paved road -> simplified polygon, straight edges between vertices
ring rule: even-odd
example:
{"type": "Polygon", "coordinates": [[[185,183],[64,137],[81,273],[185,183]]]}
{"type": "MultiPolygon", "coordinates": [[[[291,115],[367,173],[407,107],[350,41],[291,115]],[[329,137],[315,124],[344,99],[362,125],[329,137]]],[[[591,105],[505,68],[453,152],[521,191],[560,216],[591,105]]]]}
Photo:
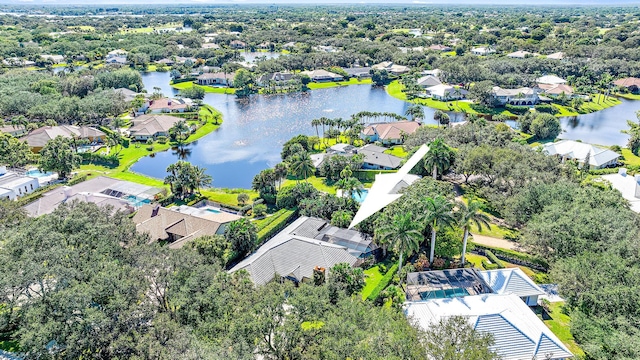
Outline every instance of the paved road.
{"type": "Polygon", "coordinates": [[[518,250],[519,246],[516,242],[508,240],[497,238],[476,234],[472,234],[473,238],[473,242],[483,245],[488,246],[506,249],[513,250],[518,250]]]}

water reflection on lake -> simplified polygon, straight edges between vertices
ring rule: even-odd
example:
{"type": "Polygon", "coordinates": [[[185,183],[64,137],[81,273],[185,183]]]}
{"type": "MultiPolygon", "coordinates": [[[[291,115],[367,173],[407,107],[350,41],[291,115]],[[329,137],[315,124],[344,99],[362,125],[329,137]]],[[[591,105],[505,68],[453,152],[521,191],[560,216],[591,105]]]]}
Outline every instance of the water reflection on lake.
{"type": "MultiPolygon", "coordinates": [[[[254,96],[249,99],[237,99],[234,95],[206,94],[204,101],[222,112],[224,123],[219,130],[200,139],[196,143],[187,145],[180,154],[175,150],[160,153],[153,157],[147,157],[142,159],[132,167],[134,171],[159,178],[165,177],[165,167],[183,157],[196,165],[205,166],[214,178],[214,187],[249,188],[255,174],[279,162],[281,145],[296,134],[315,135],[315,130],[310,124],[312,119],[324,116],[331,118],[347,118],[360,111],[386,112],[404,114],[409,104],[389,96],[383,88],[372,88],[369,84],[309,91],[303,94],[278,95],[274,96],[254,96]]],[[[168,85],[169,75],[165,73],[147,73],[142,76],[147,90],[151,92],[154,86],[160,87],[165,94],[173,93],[168,85]]],[[[434,109],[424,107],[426,123],[435,123],[433,116],[434,109]]]]}
{"type": "MultiPolygon", "coordinates": [[[[282,144],[297,134],[315,135],[316,131],[310,124],[312,119],[321,117],[336,118],[348,118],[359,111],[386,112],[404,114],[410,104],[389,96],[383,88],[374,88],[369,85],[355,85],[343,87],[315,90],[302,94],[266,96],[253,96],[249,99],[237,99],[234,95],[206,94],[203,101],[222,112],[224,123],[219,130],[179,149],[174,149],[142,159],[131,168],[136,172],[159,178],[166,176],[165,168],[181,158],[206,168],[208,173],[214,177],[214,187],[249,188],[253,178],[258,172],[279,162],[282,144]]],[[[581,116],[576,119],[566,118],[560,119],[564,130],[560,138],[575,139],[602,145],[625,144],[627,137],[619,131],[625,129],[627,119],[635,119],[635,111],[640,108],[640,102],[625,101],[620,105],[595,113],[581,116]]],[[[152,92],[154,87],[159,87],[166,96],[178,93],[169,86],[169,73],[150,72],[143,74],[143,81],[148,92],[152,92]]],[[[434,124],[433,109],[425,107],[425,123],[434,124]]],[[[452,121],[462,121],[462,114],[451,114],[452,121]]]]}
{"type": "Polygon", "coordinates": [[[626,145],[629,136],[620,131],[628,129],[627,120],[637,121],[635,112],[640,110],[640,101],[622,100],[622,104],[604,110],[576,117],[571,117],[561,118],[561,122],[563,130],[559,137],[563,139],[580,140],[584,142],[609,146],[614,145],[626,145]]]}

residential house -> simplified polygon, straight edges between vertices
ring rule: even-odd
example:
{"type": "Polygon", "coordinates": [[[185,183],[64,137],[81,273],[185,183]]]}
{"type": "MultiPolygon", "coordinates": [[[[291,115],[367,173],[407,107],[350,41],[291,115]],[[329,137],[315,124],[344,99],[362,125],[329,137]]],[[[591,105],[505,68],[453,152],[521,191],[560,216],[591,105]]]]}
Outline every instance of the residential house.
{"type": "Polygon", "coordinates": [[[371,77],[371,67],[352,67],[348,68],[341,68],[352,78],[367,78],[371,77]]]}
{"type": "Polygon", "coordinates": [[[406,66],[394,64],[394,63],[390,61],[386,61],[378,64],[373,65],[372,68],[374,70],[385,70],[391,74],[396,76],[404,74],[409,72],[410,68],[406,66]]]}
{"type": "Polygon", "coordinates": [[[278,86],[286,83],[294,78],[294,74],[287,72],[277,72],[271,73],[264,74],[259,77],[256,82],[260,86],[265,87],[274,84],[278,86]]]}
{"type": "Polygon", "coordinates": [[[123,100],[126,102],[130,102],[134,100],[141,93],[138,93],[129,89],[125,88],[118,88],[113,90],[116,94],[122,96],[123,100]]]}
{"type": "Polygon", "coordinates": [[[184,64],[188,62],[189,62],[193,65],[196,64],[197,60],[196,58],[190,57],[186,57],[176,56],[175,59],[175,63],[180,64],[184,64]]]}
{"type": "Polygon", "coordinates": [[[56,64],[64,62],[64,56],[62,55],[53,55],[41,54],[40,57],[46,60],[50,60],[52,63],[56,64]]]}
{"type": "Polygon", "coordinates": [[[630,209],[636,213],[640,213],[640,175],[629,175],[626,168],[620,168],[616,174],[603,175],[602,178],[610,183],[612,187],[620,192],[623,198],[629,201],[630,209]]]}
{"type": "Polygon", "coordinates": [[[190,109],[193,104],[190,99],[182,98],[174,99],[176,98],[163,98],[159,99],[155,99],[149,100],[148,105],[144,111],[152,113],[159,113],[184,112],[190,109]]]}
{"type": "Polygon", "coordinates": [[[105,60],[105,63],[108,64],[124,65],[127,64],[127,57],[125,56],[113,56],[115,57],[110,57],[105,60]]]}
{"type": "Polygon", "coordinates": [[[343,155],[350,154],[355,154],[357,150],[358,149],[354,146],[349,144],[341,143],[337,143],[325,151],[329,154],[343,155]]]}
{"type": "Polygon", "coordinates": [[[476,331],[492,334],[494,341],[490,348],[497,353],[501,359],[509,360],[540,359],[559,360],[572,358],[573,354],[568,349],[556,336],[516,294],[481,294],[477,295],[448,298],[441,298],[425,301],[412,301],[405,303],[404,310],[405,314],[416,322],[424,331],[436,326],[442,320],[454,316],[460,316],[466,319],[476,331]]]}
{"type": "Polygon", "coordinates": [[[20,139],[25,142],[30,146],[32,151],[37,153],[51,140],[59,136],[67,138],[85,139],[93,143],[103,143],[106,139],[106,134],[100,130],[96,128],[84,126],[63,125],[59,126],[45,126],[34,130],[20,139]]]}
{"type": "Polygon", "coordinates": [[[621,155],[609,149],[595,146],[590,144],[569,140],[562,140],[557,142],[549,143],[543,145],[543,150],[550,155],[559,157],[562,162],[569,160],[575,160],[582,166],[587,156],[589,156],[589,167],[592,169],[599,169],[617,165],[621,155]]]}
{"type": "Polygon", "coordinates": [[[199,209],[184,205],[176,208],[167,208],[163,207],[158,204],[146,204],[140,207],[132,219],[136,226],[136,230],[140,233],[147,233],[152,241],[167,241],[170,248],[180,248],[192,240],[207,235],[223,234],[227,224],[242,218],[241,216],[221,211],[209,211],[205,209],[199,209]]]}
{"type": "Polygon", "coordinates": [[[439,79],[441,79],[442,71],[439,69],[434,69],[430,70],[423,70],[421,73],[421,75],[430,75],[434,76],[439,79]]]}
{"type": "Polygon", "coordinates": [[[347,263],[353,266],[361,262],[364,257],[375,255],[379,251],[377,246],[367,237],[356,231],[343,229],[331,225],[326,221],[318,218],[300,217],[264,244],[255,252],[230,269],[231,273],[241,270],[246,270],[255,285],[264,285],[275,279],[287,279],[297,283],[313,280],[314,269],[321,269],[325,271],[340,263],[347,263]]]}
{"type": "Polygon", "coordinates": [[[122,56],[126,57],[128,54],[128,52],[122,49],[116,49],[107,53],[106,59],[112,58],[115,57],[122,57],[122,56]]]}
{"type": "Polygon", "coordinates": [[[258,49],[267,50],[273,49],[275,46],[274,44],[268,41],[258,44],[257,47],[258,49]]]}
{"type": "Polygon", "coordinates": [[[494,270],[478,271],[477,273],[491,289],[493,293],[500,294],[514,294],[521,298],[522,301],[529,306],[537,306],[539,297],[547,294],[536,284],[519,268],[507,268],[494,270]]]}
{"type": "Polygon", "coordinates": [[[403,144],[404,136],[412,134],[420,127],[420,123],[415,121],[396,121],[398,122],[375,123],[367,125],[361,133],[361,138],[370,142],[376,142],[378,141],[385,145],[398,144],[403,144]]]}
{"type": "Polygon", "coordinates": [[[430,48],[428,49],[436,51],[447,52],[452,51],[452,48],[449,46],[444,45],[440,44],[435,44],[428,47],[430,48]]]}
{"type": "Polygon", "coordinates": [[[306,75],[310,77],[313,82],[319,82],[344,81],[344,76],[337,74],[321,69],[310,71],[302,71],[301,74],[306,75]]]}
{"type": "Polygon", "coordinates": [[[428,75],[421,77],[416,81],[417,85],[423,88],[427,88],[442,84],[442,83],[436,76],[432,75],[428,75]]]}
{"type": "Polygon", "coordinates": [[[204,49],[220,49],[220,47],[217,43],[207,42],[208,43],[204,43],[200,46],[204,49]]]}
{"type": "Polygon", "coordinates": [[[332,46],[326,46],[320,45],[319,46],[315,46],[314,45],[313,50],[320,52],[331,53],[334,53],[340,51],[332,46]]]}
{"type": "Polygon", "coordinates": [[[397,169],[400,165],[403,159],[383,152],[389,149],[372,144],[367,144],[357,150],[357,154],[361,154],[364,155],[362,169],[385,170],[390,170],[397,169]]]}
{"type": "Polygon", "coordinates": [[[563,93],[568,97],[572,97],[574,94],[574,90],[571,86],[564,84],[538,84],[537,86],[544,94],[553,96],[557,96],[563,93]]]}
{"type": "Polygon", "coordinates": [[[159,136],[169,136],[169,130],[178,122],[184,120],[181,118],[168,115],[162,115],[151,114],[140,116],[132,120],[132,125],[129,129],[130,136],[136,140],[144,140],[157,138],[159,136]]]}
{"type": "Polygon", "coordinates": [[[289,51],[295,49],[296,45],[296,43],[294,42],[287,42],[281,47],[284,49],[289,51]]]}
{"type": "Polygon", "coordinates": [[[464,99],[469,92],[461,87],[443,84],[438,85],[432,86],[426,89],[426,94],[436,100],[443,101],[448,101],[464,99]]]}
{"type": "Polygon", "coordinates": [[[516,89],[504,89],[497,86],[492,89],[492,95],[495,103],[499,105],[503,106],[507,104],[513,105],[530,106],[537,104],[539,100],[538,92],[533,89],[528,87],[524,87],[516,89]]]}
{"type": "Polygon", "coordinates": [[[0,200],[13,200],[33,192],[39,188],[40,186],[37,178],[22,175],[14,172],[8,171],[5,166],[0,166],[0,200]]]}
{"type": "Polygon", "coordinates": [[[376,174],[374,182],[368,192],[367,196],[364,200],[349,226],[350,229],[379,211],[403,195],[399,192],[416,181],[421,177],[409,173],[422,159],[425,156],[429,149],[427,145],[422,145],[404,164],[397,172],[385,174],[376,174]]]}
{"type": "Polygon", "coordinates": [[[235,76],[235,73],[228,73],[218,72],[216,73],[205,73],[197,77],[197,81],[198,85],[223,86],[233,86],[233,80],[235,76]]]}
{"type": "Polygon", "coordinates": [[[4,133],[9,134],[15,137],[17,137],[23,135],[27,133],[27,131],[25,127],[21,125],[7,125],[3,126],[0,126],[0,133],[4,133]]]}
{"type": "Polygon", "coordinates": [[[486,56],[488,55],[493,54],[496,52],[493,48],[489,47],[477,47],[471,49],[471,54],[479,56],[486,56]]]}
{"type": "Polygon", "coordinates": [[[33,61],[28,60],[17,57],[10,57],[2,60],[2,64],[6,66],[21,67],[25,67],[34,66],[36,63],[33,61]]]}
{"type": "Polygon", "coordinates": [[[639,94],[640,92],[640,78],[630,77],[626,78],[619,79],[613,82],[614,85],[620,87],[624,87],[630,92],[634,94],[639,94]]]}
{"type": "Polygon", "coordinates": [[[512,58],[522,59],[530,57],[537,56],[538,54],[533,53],[526,51],[518,50],[520,51],[513,52],[506,55],[507,57],[512,58]]]}
{"type": "Polygon", "coordinates": [[[107,177],[103,176],[84,181],[72,186],[66,186],[52,190],[46,193],[41,197],[24,207],[28,214],[33,217],[51,213],[61,204],[77,201],[94,203],[101,207],[109,207],[114,214],[117,211],[122,211],[126,213],[131,213],[141,206],[150,203],[158,194],[162,192],[162,189],[107,177]]]}
{"type": "Polygon", "coordinates": [[[156,63],[159,64],[165,65],[167,66],[171,66],[175,64],[175,61],[169,58],[162,58],[164,59],[157,60],[156,63]]]}
{"type": "Polygon", "coordinates": [[[230,47],[234,49],[245,49],[247,45],[246,43],[240,40],[234,40],[230,42],[230,47]]]}
{"type": "Polygon", "coordinates": [[[536,83],[540,85],[540,84],[553,85],[562,84],[566,84],[566,80],[554,75],[545,75],[536,79],[536,83]]]}
{"type": "Polygon", "coordinates": [[[547,55],[547,59],[558,60],[563,60],[565,55],[563,52],[558,52],[554,53],[547,55]]]}

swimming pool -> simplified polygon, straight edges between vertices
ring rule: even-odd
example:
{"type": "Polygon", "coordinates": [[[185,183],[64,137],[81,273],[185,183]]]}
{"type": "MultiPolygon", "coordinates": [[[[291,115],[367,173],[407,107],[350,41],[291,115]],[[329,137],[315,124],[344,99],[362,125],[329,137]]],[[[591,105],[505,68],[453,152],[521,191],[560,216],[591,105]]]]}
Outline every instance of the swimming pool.
{"type": "Polygon", "coordinates": [[[221,211],[216,209],[211,208],[207,208],[206,211],[214,213],[221,213],[221,211]]]}
{"type": "Polygon", "coordinates": [[[133,195],[130,195],[125,198],[133,207],[138,208],[146,204],[152,203],[150,199],[147,199],[139,198],[133,195]]]}
{"type": "Polygon", "coordinates": [[[461,297],[469,295],[469,293],[466,289],[460,288],[454,288],[450,289],[441,290],[425,291],[420,294],[422,300],[438,299],[447,298],[452,298],[461,297]]]}
{"type": "Polygon", "coordinates": [[[365,189],[361,190],[360,194],[359,194],[356,192],[355,191],[352,195],[352,197],[353,199],[360,203],[364,202],[365,199],[368,194],[368,190],[365,189]]]}
{"type": "Polygon", "coordinates": [[[38,169],[29,169],[25,174],[26,176],[39,178],[44,177],[52,176],[53,174],[53,172],[42,172],[38,169]]]}

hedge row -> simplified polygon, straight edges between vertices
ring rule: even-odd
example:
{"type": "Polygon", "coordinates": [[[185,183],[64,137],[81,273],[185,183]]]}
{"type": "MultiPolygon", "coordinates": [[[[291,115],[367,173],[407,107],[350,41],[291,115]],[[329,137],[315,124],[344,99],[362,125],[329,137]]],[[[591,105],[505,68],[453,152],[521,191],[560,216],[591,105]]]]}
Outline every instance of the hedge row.
{"type": "Polygon", "coordinates": [[[529,267],[538,269],[545,270],[549,268],[549,264],[543,259],[539,257],[528,254],[506,249],[502,249],[478,244],[474,243],[476,250],[481,250],[485,252],[488,250],[492,252],[495,256],[500,258],[503,260],[511,263],[524,265],[529,267]]]}
{"type": "Polygon", "coordinates": [[[275,213],[270,216],[269,216],[262,220],[256,221],[257,225],[256,224],[257,231],[261,231],[269,225],[276,221],[281,217],[291,212],[291,210],[285,209],[280,209],[275,213]]]}
{"type": "Polygon", "coordinates": [[[531,107],[525,106],[521,106],[506,104],[505,107],[505,109],[512,113],[521,115],[526,113],[529,112],[530,108],[531,107]]]}
{"type": "Polygon", "coordinates": [[[495,254],[490,250],[485,250],[485,254],[490,261],[494,264],[496,264],[499,269],[505,268],[505,267],[501,260],[497,258],[495,254]]]}
{"type": "Polygon", "coordinates": [[[486,270],[494,270],[499,269],[498,265],[494,263],[489,263],[487,260],[483,259],[482,259],[481,263],[483,268],[486,270]]]}
{"type": "Polygon", "coordinates": [[[56,188],[60,186],[62,186],[62,184],[58,183],[59,184],[50,185],[38,188],[33,192],[21,197],[16,201],[20,206],[24,206],[30,203],[35,201],[40,198],[47,192],[56,188]]]}
{"type": "Polygon", "coordinates": [[[397,171],[393,170],[358,170],[353,172],[353,176],[359,180],[370,181],[374,181],[377,174],[393,173],[397,171]]]}
{"type": "Polygon", "coordinates": [[[288,213],[281,215],[278,219],[262,229],[262,230],[258,231],[258,243],[261,244],[265,241],[269,239],[278,232],[288,225],[291,219],[295,217],[297,213],[297,210],[288,210],[288,213]]]}
{"type": "Polygon", "coordinates": [[[534,107],[537,112],[547,113],[552,114],[554,114],[558,112],[557,108],[556,108],[549,104],[541,104],[539,105],[535,105],[534,107]]]}
{"type": "Polygon", "coordinates": [[[66,185],[68,186],[72,186],[77,184],[86,180],[88,176],[89,175],[86,174],[82,175],[77,175],[68,181],[66,185]]]}
{"type": "Polygon", "coordinates": [[[380,294],[389,284],[392,280],[398,270],[398,264],[396,263],[392,265],[392,266],[382,278],[378,284],[370,294],[367,298],[367,300],[376,301],[380,295],[380,294]]]}
{"type": "Polygon", "coordinates": [[[115,167],[119,166],[120,162],[118,155],[115,154],[107,155],[97,153],[85,152],[78,154],[81,156],[83,164],[87,164],[90,163],[102,165],[111,167],[115,167]]]}

